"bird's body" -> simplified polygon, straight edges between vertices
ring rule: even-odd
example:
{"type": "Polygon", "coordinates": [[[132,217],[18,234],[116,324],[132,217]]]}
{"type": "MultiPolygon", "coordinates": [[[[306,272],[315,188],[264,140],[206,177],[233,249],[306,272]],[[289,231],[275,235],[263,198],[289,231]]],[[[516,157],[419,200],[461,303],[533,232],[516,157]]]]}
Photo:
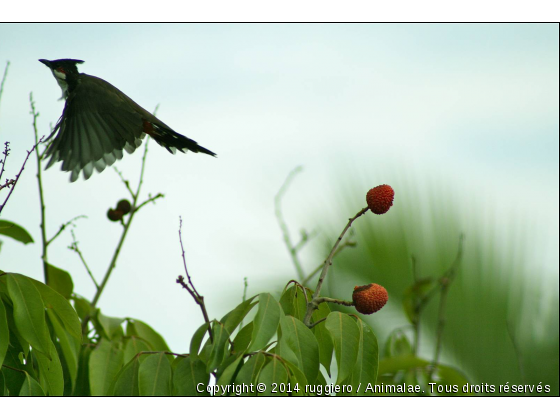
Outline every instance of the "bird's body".
{"type": "Polygon", "coordinates": [[[62,59],[53,61],[39,60],[50,68],[63,93],[62,99],[66,100],[64,111],[49,138],[55,136],[47,150],[46,156],[50,158],[47,168],[62,160],[62,170],[71,172],[71,182],[75,181],[83,171],[85,180],[89,178],[95,169],[100,172],[123,157],[123,150],[131,153],[140,145],[146,133],[173,154],[175,150],[199,152],[215,156],[213,152],[200,146],[195,141],[176,132],[152,114],[140,106],[118,89],[103,79],[78,72],[76,65],[84,62],[80,60],[62,59]]]}

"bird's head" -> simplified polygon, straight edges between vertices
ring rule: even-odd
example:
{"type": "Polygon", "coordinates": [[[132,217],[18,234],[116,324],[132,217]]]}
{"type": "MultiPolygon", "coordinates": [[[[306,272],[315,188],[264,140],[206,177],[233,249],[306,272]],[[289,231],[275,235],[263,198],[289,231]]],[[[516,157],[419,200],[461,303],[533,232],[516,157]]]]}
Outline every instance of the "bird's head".
{"type": "Polygon", "coordinates": [[[62,95],[61,99],[68,97],[68,83],[72,84],[75,83],[76,78],[79,74],[77,67],[78,64],[84,63],[84,60],[68,59],[60,59],[51,61],[44,59],[40,59],[39,61],[51,69],[52,73],[62,90],[62,95]]]}
{"type": "Polygon", "coordinates": [[[81,64],[85,62],[83,60],[69,59],[60,59],[51,61],[43,59],[38,60],[50,68],[56,78],[59,79],[65,80],[68,74],[78,74],[77,64],[81,64]]]}

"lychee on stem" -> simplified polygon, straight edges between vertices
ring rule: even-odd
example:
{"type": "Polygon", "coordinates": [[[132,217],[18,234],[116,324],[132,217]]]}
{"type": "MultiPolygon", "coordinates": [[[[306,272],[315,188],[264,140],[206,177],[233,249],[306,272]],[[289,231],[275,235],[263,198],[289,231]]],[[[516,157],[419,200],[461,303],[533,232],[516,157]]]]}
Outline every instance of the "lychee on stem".
{"type": "Polygon", "coordinates": [[[355,307],[358,312],[367,315],[372,314],[380,310],[388,301],[388,294],[386,289],[378,284],[373,283],[363,286],[355,286],[352,298],[355,307]]]}
{"type": "Polygon", "coordinates": [[[384,184],[373,188],[369,190],[366,196],[366,201],[370,210],[374,213],[379,215],[387,212],[393,204],[394,196],[394,191],[391,186],[384,184]]]}

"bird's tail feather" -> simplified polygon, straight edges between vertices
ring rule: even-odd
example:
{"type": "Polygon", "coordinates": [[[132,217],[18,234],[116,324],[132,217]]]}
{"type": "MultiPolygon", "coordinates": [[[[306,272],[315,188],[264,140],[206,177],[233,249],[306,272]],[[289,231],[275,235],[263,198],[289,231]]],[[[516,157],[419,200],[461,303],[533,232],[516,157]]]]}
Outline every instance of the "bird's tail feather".
{"type": "Polygon", "coordinates": [[[170,153],[174,153],[176,149],[184,153],[189,150],[195,153],[204,153],[212,156],[216,156],[215,153],[201,146],[195,141],[187,137],[182,135],[167,127],[162,126],[158,124],[144,121],[144,131],[153,138],[162,146],[166,148],[170,153]]]}

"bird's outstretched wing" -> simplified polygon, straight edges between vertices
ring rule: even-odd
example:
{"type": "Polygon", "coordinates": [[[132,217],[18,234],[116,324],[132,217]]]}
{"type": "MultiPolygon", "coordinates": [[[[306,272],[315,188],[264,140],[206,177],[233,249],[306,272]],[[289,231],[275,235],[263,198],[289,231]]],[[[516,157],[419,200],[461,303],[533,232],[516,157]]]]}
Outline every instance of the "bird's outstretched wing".
{"type": "Polygon", "coordinates": [[[61,170],[71,172],[70,182],[75,182],[78,178],[82,171],[86,180],[91,176],[94,168],[99,172],[123,157],[123,150],[131,153],[140,146],[144,137],[142,116],[135,109],[140,107],[129,98],[109,83],[97,77],[82,74],[77,85],[66,101],[62,116],[49,137],[55,136],[45,155],[50,158],[47,168],[62,160],[61,170]]]}

